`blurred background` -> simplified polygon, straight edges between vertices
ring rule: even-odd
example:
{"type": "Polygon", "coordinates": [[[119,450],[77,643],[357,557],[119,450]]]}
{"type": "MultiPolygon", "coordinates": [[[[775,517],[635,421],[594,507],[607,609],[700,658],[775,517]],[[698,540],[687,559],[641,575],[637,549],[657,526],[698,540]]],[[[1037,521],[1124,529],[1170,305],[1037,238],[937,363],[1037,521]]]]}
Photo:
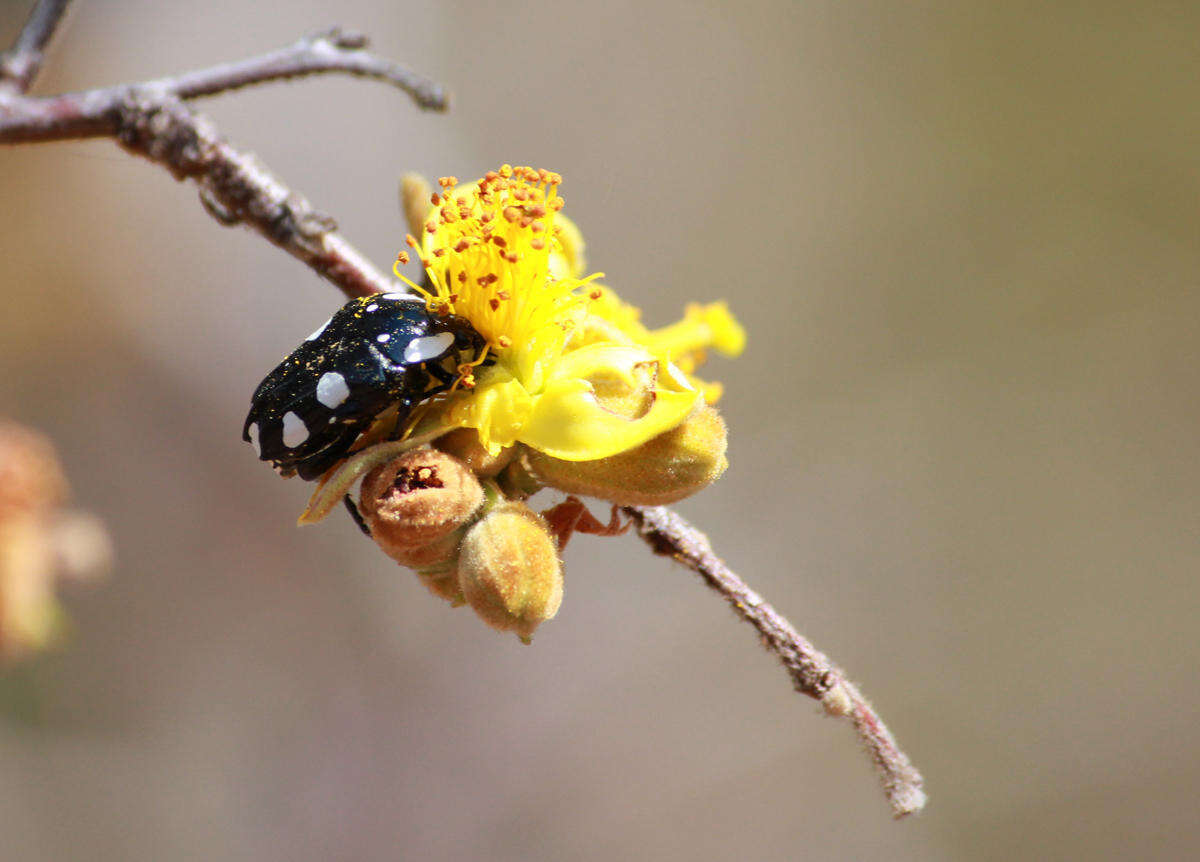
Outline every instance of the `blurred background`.
{"type": "MultiPolygon", "coordinates": [[[[1200,5],[1179,3],[545,2],[402,4],[380,0],[179,3],[78,1],[35,89],[40,94],[143,79],[260,53],[335,23],[370,33],[375,49],[447,83],[455,94],[450,115],[420,114],[401,93],[342,77],[263,87],[201,103],[225,134],[339,221],[350,240],[385,267],[403,242],[395,185],[402,171],[471,178],[508,160],[561,171],[569,213],[587,234],[590,262],[656,326],[675,319],[685,301],[727,298],[751,334],[744,357],[707,366],[726,385],[732,468],[717,485],[681,506],[747,580],[860,682],[927,778],[927,813],[894,823],[852,731],[794,693],[781,669],[693,574],[649,553],[637,539],[577,538],[568,550],[565,604],[529,648],[434,598],[340,517],[301,531],[293,526],[310,488],[276,478],[238,438],[250,394],[263,374],[343,301],[339,292],[253,234],[216,226],[188,186],[104,141],[0,149],[0,409],[55,439],[81,505],[107,519],[119,557],[109,583],[70,594],[70,647],[13,669],[0,680],[0,823],[5,859],[885,860],[1178,859],[1200,853],[1197,659],[1200,339],[1200,5]]],[[[14,38],[32,3],[0,0],[0,45],[14,38]]]]}

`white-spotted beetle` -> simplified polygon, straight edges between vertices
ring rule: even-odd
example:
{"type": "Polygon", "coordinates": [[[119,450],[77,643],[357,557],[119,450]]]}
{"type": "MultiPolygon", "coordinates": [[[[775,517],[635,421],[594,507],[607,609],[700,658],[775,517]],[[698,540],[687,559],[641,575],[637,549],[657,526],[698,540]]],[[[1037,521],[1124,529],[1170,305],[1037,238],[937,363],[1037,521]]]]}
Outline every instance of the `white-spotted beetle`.
{"type": "Polygon", "coordinates": [[[449,389],[459,377],[459,368],[482,354],[485,342],[465,318],[430,313],[421,298],[395,292],[359,298],[346,304],[267,375],[254,393],[242,437],[253,445],[261,460],[269,461],[282,476],[300,475],[304,479],[316,479],[345,456],[360,434],[385,410],[397,406],[396,431],[400,430],[414,407],[427,398],[449,389]]]}

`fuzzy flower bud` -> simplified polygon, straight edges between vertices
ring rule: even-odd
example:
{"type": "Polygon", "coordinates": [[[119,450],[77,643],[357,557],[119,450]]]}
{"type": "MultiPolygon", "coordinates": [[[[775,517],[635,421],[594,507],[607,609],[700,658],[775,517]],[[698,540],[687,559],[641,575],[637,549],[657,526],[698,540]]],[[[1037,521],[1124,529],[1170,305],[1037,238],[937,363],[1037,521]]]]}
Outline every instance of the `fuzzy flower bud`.
{"type": "Polygon", "coordinates": [[[563,578],[555,541],[542,518],[522,503],[504,502],[497,505],[467,531],[461,547],[458,568],[459,583],[467,602],[485,622],[499,630],[514,632],[527,644],[538,625],[556,614],[562,600],[563,578]]]}
{"type": "Polygon", "coordinates": [[[385,553],[401,564],[420,570],[452,566],[461,528],[471,520],[483,499],[483,489],[469,468],[451,455],[432,449],[417,449],[406,453],[374,469],[364,477],[359,508],[373,538],[385,553]]]}
{"type": "Polygon", "coordinates": [[[554,458],[532,449],[526,456],[527,467],[540,482],[571,493],[595,497],[623,505],[664,505],[678,501],[704,488],[722,474],[728,465],[725,455],[727,441],[725,424],[715,408],[703,404],[680,425],[631,450],[605,458],[589,461],[567,461],[554,458]]]}
{"type": "Polygon", "coordinates": [[[111,546],[104,528],[93,517],[61,509],[67,494],[67,484],[50,442],[37,432],[0,419],[0,662],[16,659],[54,644],[63,633],[65,618],[56,597],[56,588],[63,580],[84,580],[102,575],[111,563],[111,546]]]}
{"type": "Polygon", "coordinates": [[[492,455],[482,443],[476,430],[472,428],[459,428],[439,438],[434,445],[440,450],[454,456],[460,460],[480,478],[491,478],[497,475],[514,459],[518,452],[518,447],[514,446],[502,448],[497,455],[492,455]]]}
{"type": "Polygon", "coordinates": [[[6,520],[19,514],[48,512],[60,506],[67,496],[67,484],[52,446],[48,440],[34,431],[12,422],[0,420],[0,519],[6,520]]]}

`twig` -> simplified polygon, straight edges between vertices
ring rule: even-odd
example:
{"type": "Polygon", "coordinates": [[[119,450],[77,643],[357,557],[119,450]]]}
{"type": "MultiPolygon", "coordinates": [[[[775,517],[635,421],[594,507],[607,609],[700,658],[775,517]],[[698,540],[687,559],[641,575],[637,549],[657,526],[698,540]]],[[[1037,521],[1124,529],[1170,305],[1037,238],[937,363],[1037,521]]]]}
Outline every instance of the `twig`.
{"type": "Polygon", "coordinates": [[[400,65],[364,51],[369,40],[362,34],[334,28],[328,31],[304,38],[289,47],[251,59],[190,72],[148,83],[147,87],[160,86],[181,99],[199,98],[260,83],[331,72],[343,73],[388,83],[408,93],[420,108],[444,112],[448,106],[448,97],[441,85],[400,65]]]}
{"type": "Polygon", "coordinates": [[[706,584],[723,596],[740,617],[755,627],[767,649],[779,659],[791,677],[796,690],[821,702],[828,714],[850,718],[878,768],[885,791],[895,816],[901,817],[920,811],[926,802],[922,777],[896,743],[889,730],[860,692],[830,660],[797,632],[788,621],[751,589],[716,556],[706,536],[673,511],[664,507],[624,507],[623,511],[633,519],[639,534],[657,554],[670,556],[699,574],[706,584]]]}
{"type": "MultiPolygon", "coordinates": [[[[335,30],[304,39],[290,47],[258,58],[142,83],[42,98],[24,96],[40,65],[43,51],[69,0],[40,0],[13,49],[0,58],[0,144],[110,136],[128,150],[167,168],[176,178],[196,181],[204,208],[223,225],[243,223],[300,260],[352,297],[394,290],[396,286],[336,231],[333,219],[314,210],[304,198],[288,189],[251,155],[236,150],[220,137],[210,120],[191,110],[184,101],[259,83],[324,72],[341,72],[388,82],[410,94],[421,108],[440,110],[446,107],[441,87],[401,67],[364,52],[365,38],[335,30]]],[[[761,634],[767,647],[784,663],[798,691],[820,700],[830,714],[850,717],[880,770],[886,792],[897,817],[919,811],[925,802],[921,778],[855,685],[716,557],[705,536],[668,508],[625,507],[654,552],[669,555],[693,569],[761,634]]]]}
{"type": "Polygon", "coordinates": [[[316,74],[343,73],[384,82],[406,92],[422,109],[442,111],[449,105],[443,86],[364,50],[366,38],[336,28],[301,39],[288,48],[246,60],[138,83],[64,94],[40,99],[0,92],[0,144],[115,136],[118,110],[133,97],[146,101],[175,99],[185,101],[262,83],[316,74]]]}
{"type": "MultiPolygon", "coordinates": [[[[319,73],[341,72],[383,81],[404,90],[424,109],[443,110],[446,104],[443,87],[362,49],[366,38],[336,29],[305,38],[285,49],[253,59],[148,82],[33,99],[18,93],[0,93],[0,144],[111,136],[127,149],[167,168],[178,179],[192,179],[198,184],[203,207],[224,226],[244,223],[318,272],[350,298],[398,289],[395,282],[371,263],[340,235],[332,218],[315,210],[305,199],[282,184],[252,155],[237,150],[220,136],[211,121],[186,106],[183,101],[259,83],[319,73]]],[[[23,33],[17,45],[44,44],[51,34],[40,29],[37,37],[23,33]]],[[[45,27],[48,14],[35,12],[25,30],[45,27]]]]}
{"type": "Polygon", "coordinates": [[[304,198],[288,189],[253,156],[236,150],[218,135],[211,122],[173,98],[139,98],[135,94],[117,107],[116,137],[127,150],[165,166],[179,179],[190,178],[197,182],[204,208],[223,225],[243,223],[303,262],[338,287],[348,297],[364,296],[396,289],[396,283],[378,269],[337,232],[334,219],[313,209],[304,198]]]}
{"type": "Polygon", "coordinates": [[[45,49],[71,0],[38,0],[12,49],[0,56],[0,90],[22,93],[27,91],[36,77],[44,58],[45,49]]]}

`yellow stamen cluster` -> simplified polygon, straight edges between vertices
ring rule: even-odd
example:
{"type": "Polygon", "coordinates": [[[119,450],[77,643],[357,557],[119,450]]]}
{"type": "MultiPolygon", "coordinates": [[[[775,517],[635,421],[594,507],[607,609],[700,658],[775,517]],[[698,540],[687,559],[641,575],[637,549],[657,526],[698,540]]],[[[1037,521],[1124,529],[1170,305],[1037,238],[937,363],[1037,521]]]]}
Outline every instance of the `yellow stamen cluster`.
{"type": "Polygon", "coordinates": [[[397,259],[396,275],[424,298],[432,311],[465,316],[484,338],[499,364],[528,386],[539,386],[547,364],[559,356],[570,334],[587,312],[588,295],[577,289],[594,278],[553,277],[550,265],[550,252],[563,250],[555,215],[563,208],[563,200],[557,192],[562,177],[550,171],[504,165],[499,171],[489,171],[480,182],[461,187],[453,176],[439,179],[440,192],[432,193],[433,213],[424,226],[422,242],[411,235],[405,238],[409,247],[418,252],[432,284],[432,293],[407,279],[398,268],[410,258],[404,251],[397,259]]]}

